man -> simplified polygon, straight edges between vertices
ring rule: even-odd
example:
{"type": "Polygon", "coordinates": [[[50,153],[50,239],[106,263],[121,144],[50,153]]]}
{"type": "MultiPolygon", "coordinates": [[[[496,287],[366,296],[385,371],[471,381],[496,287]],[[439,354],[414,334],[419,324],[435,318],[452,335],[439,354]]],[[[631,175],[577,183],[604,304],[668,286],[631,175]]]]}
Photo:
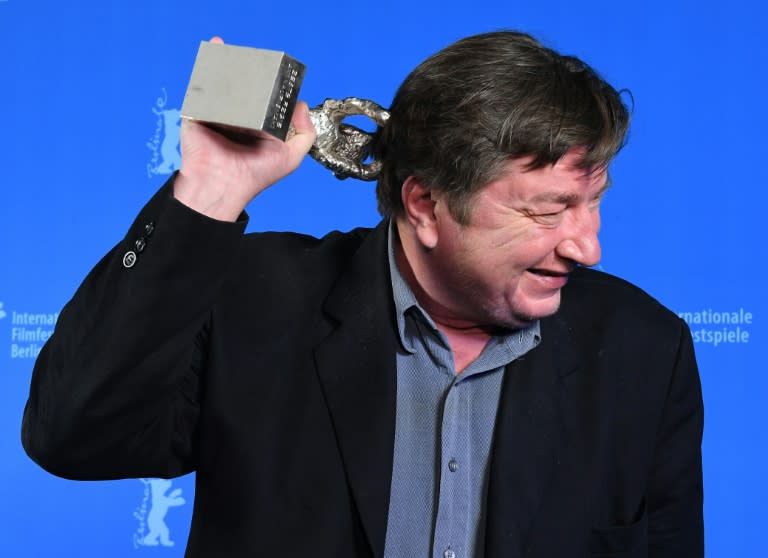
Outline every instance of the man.
{"type": "Polygon", "coordinates": [[[57,330],[38,358],[24,419],[23,442],[30,456],[53,474],[78,479],[173,476],[196,470],[196,498],[187,556],[521,557],[645,556],[678,558],[703,555],[701,462],[702,400],[689,332],[681,321],[637,288],[587,267],[599,261],[599,206],[608,184],[607,165],[624,142],[629,117],[618,93],[581,61],[552,52],[524,33],[498,32],[463,39],[426,60],[404,81],[392,105],[390,123],[376,135],[375,151],[384,163],[377,194],[384,221],[375,229],[330,234],[321,240],[293,234],[243,235],[245,206],[261,191],[295,169],[315,138],[304,104],[297,109],[292,140],[238,144],[203,126],[185,121],[182,133],[182,169],[143,209],[123,241],[98,264],[61,314],[57,330]]]}

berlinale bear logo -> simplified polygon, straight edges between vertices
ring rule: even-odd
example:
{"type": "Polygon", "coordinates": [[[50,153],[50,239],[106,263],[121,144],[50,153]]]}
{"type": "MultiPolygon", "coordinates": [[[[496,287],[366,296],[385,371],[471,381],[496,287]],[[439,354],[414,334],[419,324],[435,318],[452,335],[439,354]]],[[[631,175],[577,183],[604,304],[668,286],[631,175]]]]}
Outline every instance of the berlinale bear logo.
{"type": "Polygon", "coordinates": [[[180,121],[181,113],[179,109],[173,108],[166,108],[167,102],[167,94],[165,88],[162,88],[162,96],[158,97],[152,111],[157,117],[156,121],[155,132],[146,145],[152,152],[152,156],[147,166],[148,178],[157,175],[168,175],[181,167],[181,158],[179,150],[180,128],[180,121]]]}
{"type": "Polygon", "coordinates": [[[151,479],[142,478],[141,482],[145,485],[144,496],[141,506],[133,513],[134,517],[139,520],[139,527],[133,537],[134,547],[145,546],[159,546],[172,547],[175,543],[170,538],[170,531],[164,519],[170,507],[176,507],[185,504],[185,499],[181,496],[182,490],[178,488],[167,493],[172,484],[171,480],[155,478],[151,479]]]}

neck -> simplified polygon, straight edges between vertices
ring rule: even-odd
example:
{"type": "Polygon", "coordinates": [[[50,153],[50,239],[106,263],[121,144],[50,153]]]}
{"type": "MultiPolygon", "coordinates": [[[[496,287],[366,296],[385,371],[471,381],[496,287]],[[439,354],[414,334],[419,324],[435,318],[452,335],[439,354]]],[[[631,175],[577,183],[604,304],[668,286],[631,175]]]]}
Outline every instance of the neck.
{"type": "Polygon", "coordinates": [[[457,375],[478,357],[494,332],[482,326],[455,315],[448,306],[440,301],[437,295],[439,291],[438,282],[433,279],[428,266],[423,264],[423,255],[419,252],[425,250],[415,240],[407,225],[398,220],[394,229],[397,234],[393,241],[396,264],[403,278],[412,291],[419,304],[429,315],[446,338],[453,353],[455,367],[457,375]]]}

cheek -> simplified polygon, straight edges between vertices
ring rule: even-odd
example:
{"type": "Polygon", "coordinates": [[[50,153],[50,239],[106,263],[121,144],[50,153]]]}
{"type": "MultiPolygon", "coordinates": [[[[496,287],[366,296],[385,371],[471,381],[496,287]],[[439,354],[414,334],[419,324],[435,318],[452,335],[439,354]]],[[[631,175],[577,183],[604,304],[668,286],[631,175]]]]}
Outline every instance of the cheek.
{"type": "Polygon", "coordinates": [[[557,242],[553,235],[545,234],[537,234],[535,235],[529,235],[521,239],[517,242],[506,245],[498,254],[499,263],[506,262],[507,267],[518,270],[521,273],[530,268],[539,265],[554,253],[557,242]]]}
{"type": "Polygon", "coordinates": [[[466,274],[484,277],[487,284],[507,284],[511,281],[516,281],[525,270],[540,263],[553,253],[557,242],[558,230],[544,229],[526,224],[515,223],[497,227],[489,227],[478,230],[459,230],[449,238],[445,238],[448,242],[443,247],[446,251],[453,250],[451,255],[466,274]]]}

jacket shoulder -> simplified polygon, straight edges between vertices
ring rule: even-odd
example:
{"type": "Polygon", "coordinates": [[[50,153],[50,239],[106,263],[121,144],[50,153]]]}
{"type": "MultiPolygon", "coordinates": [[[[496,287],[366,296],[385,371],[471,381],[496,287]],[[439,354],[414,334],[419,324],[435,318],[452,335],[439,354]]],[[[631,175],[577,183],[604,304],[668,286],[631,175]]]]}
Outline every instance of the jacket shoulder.
{"type": "Polygon", "coordinates": [[[283,281],[289,275],[298,280],[303,279],[315,283],[322,280],[325,275],[335,276],[342,271],[369,235],[372,229],[364,228],[357,228],[347,232],[333,231],[319,238],[305,234],[289,232],[272,232],[250,233],[244,236],[237,262],[238,273],[260,280],[269,280],[271,276],[283,281]]]}
{"type": "Polygon", "coordinates": [[[322,303],[346,271],[360,259],[359,255],[370,252],[369,241],[377,229],[358,228],[348,232],[332,232],[320,238],[304,234],[267,232],[246,234],[244,237],[219,299],[220,303],[230,308],[238,307],[238,312],[257,308],[260,315],[283,316],[285,320],[298,320],[305,321],[317,314],[322,303]]]}
{"type": "Polygon", "coordinates": [[[596,320],[607,325],[622,325],[627,328],[642,327],[651,327],[667,331],[673,330],[678,333],[683,322],[677,315],[644,290],[628,281],[601,271],[579,267],[572,274],[562,294],[562,310],[565,314],[585,319],[591,316],[596,320]]]}

